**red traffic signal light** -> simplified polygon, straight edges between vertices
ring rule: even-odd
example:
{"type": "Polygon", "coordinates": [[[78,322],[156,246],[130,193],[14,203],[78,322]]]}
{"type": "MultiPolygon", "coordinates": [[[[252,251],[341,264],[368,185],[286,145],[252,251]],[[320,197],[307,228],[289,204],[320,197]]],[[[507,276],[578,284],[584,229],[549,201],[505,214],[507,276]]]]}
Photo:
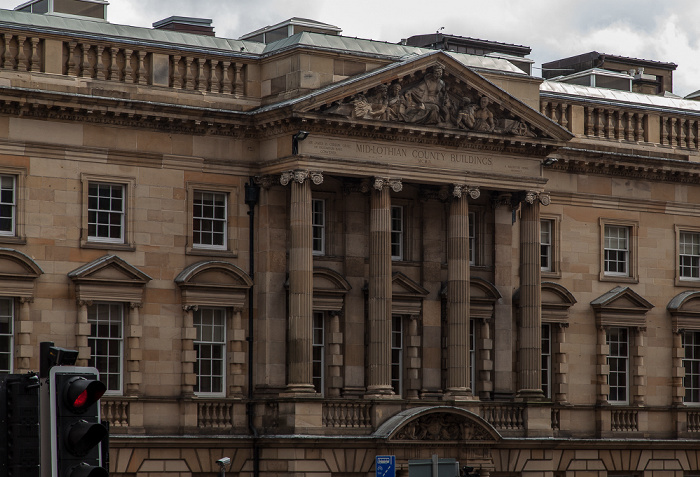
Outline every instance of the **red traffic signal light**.
{"type": "Polygon", "coordinates": [[[50,434],[52,477],[108,477],[108,471],[103,467],[102,456],[102,446],[107,444],[108,428],[101,423],[99,400],[106,391],[106,385],[99,380],[98,371],[94,368],[66,366],[56,366],[50,369],[50,420],[51,430],[50,434]]]}
{"type": "Polygon", "coordinates": [[[106,385],[100,381],[96,380],[87,379],[81,376],[75,376],[68,381],[64,390],[65,394],[64,401],[65,405],[71,407],[73,412],[80,413],[86,412],[92,404],[96,403],[106,391],[106,385]]]}

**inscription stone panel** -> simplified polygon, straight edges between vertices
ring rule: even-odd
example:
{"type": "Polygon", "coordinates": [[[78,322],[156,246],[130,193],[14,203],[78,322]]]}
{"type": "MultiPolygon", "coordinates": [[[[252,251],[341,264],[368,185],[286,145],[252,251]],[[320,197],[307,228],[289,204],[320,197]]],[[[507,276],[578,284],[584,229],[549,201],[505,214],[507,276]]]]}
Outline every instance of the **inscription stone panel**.
{"type": "Polygon", "coordinates": [[[396,166],[401,165],[431,168],[429,169],[456,171],[468,173],[480,173],[501,174],[510,176],[537,177],[541,176],[540,159],[531,159],[458,149],[423,147],[398,143],[386,143],[314,136],[310,136],[299,144],[299,154],[352,161],[369,161],[396,166]]]}

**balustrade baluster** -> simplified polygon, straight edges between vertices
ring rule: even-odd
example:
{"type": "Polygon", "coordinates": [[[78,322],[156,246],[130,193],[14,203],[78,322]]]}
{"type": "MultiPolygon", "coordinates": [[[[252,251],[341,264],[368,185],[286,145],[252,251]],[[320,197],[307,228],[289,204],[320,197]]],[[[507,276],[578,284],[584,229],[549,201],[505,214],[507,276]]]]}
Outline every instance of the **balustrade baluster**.
{"type": "Polygon", "coordinates": [[[108,79],[111,81],[119,81],[120,79],[119,69],[118,62],[118,48],[109,48],[109,65],[108,69],[109,71],[109,75],[108,79]]]}
{"type": "Polygon", "coordinates": [[[223,65],[222,76],[223,76],[222,83],[223,88],[222,92],[225,94],[231,94],[232,90],[233,77],[231,71],[231,61],[223,61],[223,65]]]}
{"type": "Polygon", "coordinates": [[[194,90],[194,81],[195,77],[194,66],[194,59],[189,57],[185,58],[186,64],[185,75],[186,73],[185,89],[190,90],[194,90]]]}
{"type": "Polygon", "coordinates": [[[134,83],[134,72],[131,63],[133,52],[133,50],[129,49],[124,49],[124,58],[125,62],[124,69],[124,81],[128,84],[134,83]]]}
{"type": "Polygon", "coordinates": [[[235,97],[239,97],[245,93],[244,88],[244,84],[242,76],[242,65],[237,63],[234,66],[235,75],[234,73],[234,86],[233,93],[235,97]]]}
{"type": "Polygon", "coordinates": [[[180,70],[180,63],[181,55],[173,55],[172,60],[172,87],[176,89],[182,89],[182,76],[180,70]]]}
{"type": "Polygon", "coordinates": [[[561,126],[567,129],[569,124],[568,118],[570,105],[569,105],[565,103],[561,103],[560,108],[561,106],[561,123],[560,121],[561,126]]]}
{"type": "Polygon", "coordinates": [[[137,61],[137,71],[135,72],[135,76],[137,84],[142,85],[146,85],[147,81],[146,70],[144,62],[145,56],[145,51],[139,50],[133,53],[136,55],[137,61]]]}
{"type": "Polygon", "coordinates": [[[41,71],[41,60],[39,55],[38,50],[40,39],[36,38],[30,38],[29,41],[30,46],[29,65],[28,71],[33,71],[37,72],[41,71]]]}
{"type": "Polygon", "coordinates": [[[95,70],[96,68],[96,73],[95,77],[100,80],[105,80],[106,78],[105,67],[104,63],[103,58],[105,47],[101,45],[96,45],[96,63],[95,70]]]}
{"type": "Polygon", "coordinates": [[[16,69],[20,70],[23,66],[25,71],[29,71],[29,60],[25,52],[25,48],[24,48],[27,37],[22,35],[18,36],[17,50],[17,56],[16,69]]]}

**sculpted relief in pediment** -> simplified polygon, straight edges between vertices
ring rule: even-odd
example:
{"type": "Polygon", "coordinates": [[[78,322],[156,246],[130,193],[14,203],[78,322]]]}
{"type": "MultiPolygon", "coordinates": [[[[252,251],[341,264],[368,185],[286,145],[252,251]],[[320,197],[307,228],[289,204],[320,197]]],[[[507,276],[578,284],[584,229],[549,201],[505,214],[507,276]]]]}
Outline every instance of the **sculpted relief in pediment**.
{"type": "Polygon", "coordinates": [[[493,102],[489,97],[461,82],[446,83],[443,79],[444,68],[440,65],[434,65],[417,80],[405,83],[398,81],[377,86],[364,93],[359,93],[342,101],[333,104],[324,111],[328,114],[338,115],[353,119],[367,119],[408,123],[419,125],[426,125],[470,131],[530,137],[536,136],[527,124],[511,113],[493,102]]]}

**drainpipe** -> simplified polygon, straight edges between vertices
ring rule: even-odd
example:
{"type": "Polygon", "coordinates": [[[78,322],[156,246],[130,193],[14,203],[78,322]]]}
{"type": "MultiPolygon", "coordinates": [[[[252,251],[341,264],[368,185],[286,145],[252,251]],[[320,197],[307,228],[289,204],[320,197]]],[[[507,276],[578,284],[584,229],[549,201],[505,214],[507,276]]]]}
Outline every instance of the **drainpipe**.
{"type": "Polygon", "coordinates": [[[245,202],[249,208],[249,276],[253,284],[248,291],[248,334],[247,338],[248,344],[248,400],[246,406],[246,410],[249,429],[253,437],[253,477],[259,477],[260,452],[258,440],[259,434],[254,422],[255,417],[254,394],[254,375],[253,371],[254,363],[254,319],[253,314],[254,282],[254,254],[255,250],[254,211],[259,199],[260,187],[254,183],[254,178],[250,177],[249,182],[245,184],[245,202]]]}

